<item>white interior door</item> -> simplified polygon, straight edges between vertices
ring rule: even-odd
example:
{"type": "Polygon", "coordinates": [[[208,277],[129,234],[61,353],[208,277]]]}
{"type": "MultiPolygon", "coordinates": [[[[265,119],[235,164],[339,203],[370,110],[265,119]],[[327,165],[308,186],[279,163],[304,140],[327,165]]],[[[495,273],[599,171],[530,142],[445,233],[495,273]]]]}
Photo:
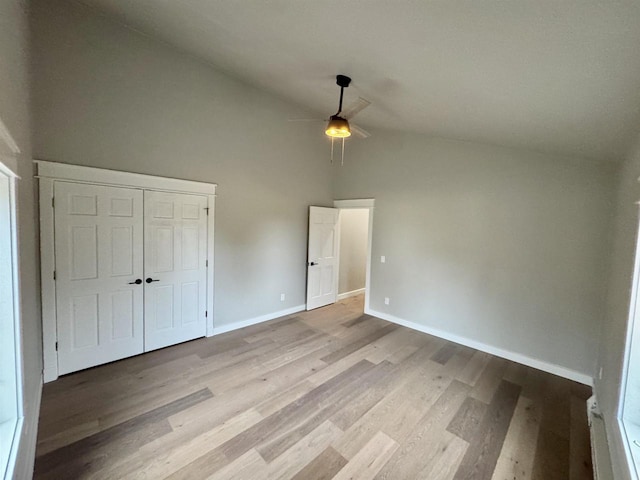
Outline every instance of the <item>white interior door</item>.
{"type": "Polygon", "coordinates": [[[55,182],[55,222],[56,288],[59,374],[64,374],[138,354],[143,352],[143,195],[142,190],[59,182],[55,182]]]}
{"type": "Polygon", "coordinates": [[[315,207],[311,205],[309,215],[309,226],[307,272],[307,310],[309,310],[330,304],[335,303],[337,298],[338,263],[339,245],[339,210],[335,208],[315,207]]]}
{"type": "Polygon", "coordinates": [[[146,190],[145,196],[145,352],[204,336],[206,332],[206,280],[207,216],[207,196],[168,193],[146,190]]]}

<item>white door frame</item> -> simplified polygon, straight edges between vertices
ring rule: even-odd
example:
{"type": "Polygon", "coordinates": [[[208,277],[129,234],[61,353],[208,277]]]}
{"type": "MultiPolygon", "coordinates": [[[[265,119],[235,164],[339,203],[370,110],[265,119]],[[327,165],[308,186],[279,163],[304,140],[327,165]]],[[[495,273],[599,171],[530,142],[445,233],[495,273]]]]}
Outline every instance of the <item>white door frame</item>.
{"type": "Polygon", "coordinates": [[[39,160],[33,160],[37,168],[36,177],[39,181],[40,239],[43,343],[44,382],[49,382],[58,378],[58,367],[56,346],[57,340],[56,297],[54,273],[55,275],[54,210],[54,181],[70,181],[78,183],[147,189],[175,193],[188,193],[206,195],[208,199],[207,248],[207,336],[213,336],[214,329],[214,218],[216,191],[216,184],[147,175],[39,160]]]}
{"type": "Polygon", "coordinates": [[[370,309],[370,288],[371,268],[372,246],[373,218],[375,202],[375,199],[371,198],[369,199],[356,199],[334,200],[334,207],[340,209],[368,209],[369,213],[368,223],[367,244],[366,272],[365,283],[365,294],[364,313],[368,313],[370,309]]]}

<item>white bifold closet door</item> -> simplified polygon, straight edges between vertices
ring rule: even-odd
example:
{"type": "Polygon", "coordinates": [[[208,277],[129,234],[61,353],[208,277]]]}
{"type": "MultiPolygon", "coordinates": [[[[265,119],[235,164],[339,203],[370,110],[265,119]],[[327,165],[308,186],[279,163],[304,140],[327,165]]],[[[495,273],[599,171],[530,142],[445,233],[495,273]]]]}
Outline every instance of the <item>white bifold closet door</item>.
{"type": "Polygon", "coordinates": [[[145,191],[145,247],[145,352],[196,338],[206,336],[206,294],[207,216],[207,197],[195,195],[145,191]]]}
{"type": "Polygon", "coordinates": [[[143,191],[135,189],[55,182],[55,226],[56,292],[58,332],[58,359],[59,373],[63,374],[101,364],[143,352],[143,283],[134,283],[143,278],[143,191]]]}
{"type": "Polygon", "coordinates": [[[55,207],[56,305],[59,374],[65,374],[200,337],[206,335],[207,229],[207,197],[203,196],[56,181],[54,189],[55,207]]]}

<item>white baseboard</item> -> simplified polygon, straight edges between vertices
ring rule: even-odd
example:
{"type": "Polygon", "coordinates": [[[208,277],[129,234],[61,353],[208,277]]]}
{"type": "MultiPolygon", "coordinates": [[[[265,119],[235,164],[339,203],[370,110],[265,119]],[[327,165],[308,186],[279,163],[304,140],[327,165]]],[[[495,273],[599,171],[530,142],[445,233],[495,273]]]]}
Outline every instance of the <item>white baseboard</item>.
{"type": "Polygon", "coordinates": [[[450,341],[506,359],[560,376],[586,385],[593,386],[593,378],[583,373],[531,357],[515,352],[490,345],[451,333],[399,318],[389,314],[366,308],[365,313],[400,325],[450,341]]]}
{"type": "Polygon", "coordinates": [[[253,325],[291,314],[297,313],[306,309],[306,305],[303,304],[276,312],[271,313],[245,320],[225,325],[222,325],[217,327],[214,325],[212,336],[217,335],[235,330],[253,325]]]}
{"type": "Polygon", "coordinates": [[[57,369],[51,368],[44,368],[43,371],[43,379],[44,383],[46,383],[57,380],[58,378],[58,373],[57,369]]]}
{"type": "Polygon", "coordinates": [[[338,300],[342,300],[351,297],[366,293],[365,292],[365,288],[361,288],[361,289],[354,290],[340,294],[337,297],[338,300]]]}

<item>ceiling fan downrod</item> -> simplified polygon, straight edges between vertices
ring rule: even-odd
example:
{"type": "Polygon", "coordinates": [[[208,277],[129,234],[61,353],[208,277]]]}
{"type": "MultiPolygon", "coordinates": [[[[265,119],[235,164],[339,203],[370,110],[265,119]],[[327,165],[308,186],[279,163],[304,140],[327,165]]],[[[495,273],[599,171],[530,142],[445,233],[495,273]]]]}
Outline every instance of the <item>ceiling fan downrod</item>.
{"type": "Polygon", "coordinates": [[[336,116],[339,116],[342,111],[343,98],[344,88],[348,87],[350,85],[351,79],[350,77],[343,75],[337,75],[336,80],[337,85],[341,87],[338,113],[337,111],[336,116]]]}

